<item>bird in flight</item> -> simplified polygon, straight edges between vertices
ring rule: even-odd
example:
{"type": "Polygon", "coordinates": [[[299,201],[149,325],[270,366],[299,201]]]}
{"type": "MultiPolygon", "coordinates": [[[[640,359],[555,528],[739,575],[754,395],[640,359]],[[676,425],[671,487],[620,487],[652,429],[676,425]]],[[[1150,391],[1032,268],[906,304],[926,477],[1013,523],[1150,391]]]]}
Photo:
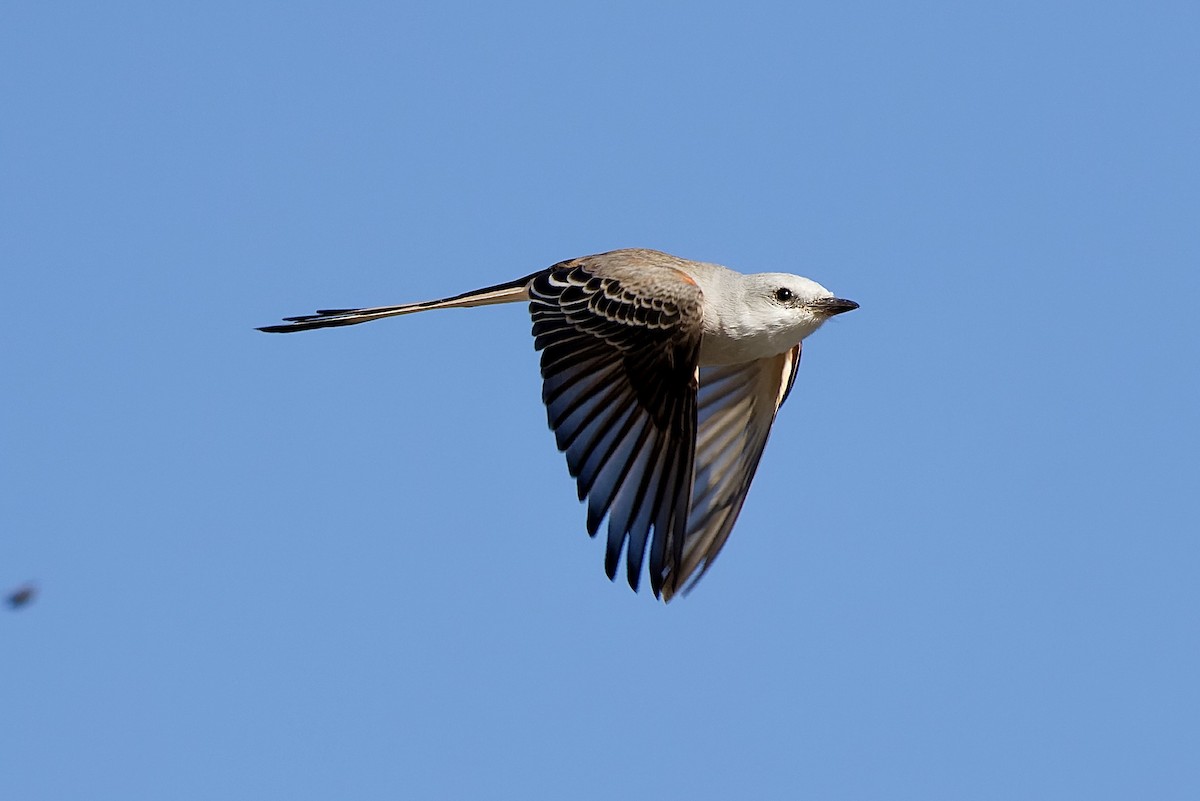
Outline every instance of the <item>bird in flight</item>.
{"type": "Polygon", "coordinates": [[[564,453],[581,502],[587,500],[587,532],[594,537],[607,519],[606,573],[614,580],[624,550],[628,583],[636,591],[649,545],[649,578],[654,595],[666,601],[695,585],[724,546],[743,504],[776,414],[791,390],[801,355],[801,342],[832,316],[858,308],[858,303],[837,297],[811,279],[783,273],[741,274],[720,265],[687,260],[651,249],[625,249],[564,261],[520,279],[438,300],[372,308],[323,310],[258,329],[273,334],[355,324],[428,310],[528,301],[543,380],[542,396],[559,450],[564,453]]]}
{"type": "Polygon", "coordinates": [[[36,595],[37,591],[35,585],[31,583],[27,583],[8,593],[6,600],[9,606],[14,610],[22,608],[31,602],[36,595]]]}

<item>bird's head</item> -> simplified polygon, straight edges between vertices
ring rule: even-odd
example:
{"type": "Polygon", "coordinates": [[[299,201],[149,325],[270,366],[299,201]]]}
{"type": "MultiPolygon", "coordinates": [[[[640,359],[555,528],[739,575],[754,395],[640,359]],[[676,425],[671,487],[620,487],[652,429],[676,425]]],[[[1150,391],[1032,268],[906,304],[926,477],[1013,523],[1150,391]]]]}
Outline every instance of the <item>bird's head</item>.
{"type": "Polygon", "coordinates": [[[807,278],[785,273],[761,273],[746,277],[744,302],[755,319],[755,326],[772,337],[788,342],[788,348],[812,333],[831,317],[858,308],[859,303],[837,297],[823,286],[807,278]]]}

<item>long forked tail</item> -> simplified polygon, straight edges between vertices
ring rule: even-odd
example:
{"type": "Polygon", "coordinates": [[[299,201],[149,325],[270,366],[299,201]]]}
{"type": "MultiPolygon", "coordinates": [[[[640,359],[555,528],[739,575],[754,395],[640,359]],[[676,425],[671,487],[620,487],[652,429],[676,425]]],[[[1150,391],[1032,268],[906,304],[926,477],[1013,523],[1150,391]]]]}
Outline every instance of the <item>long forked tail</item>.
{"type": "Polygon", "coordinates": [[[354,309],[336,309],[318,310],[315,314],[284,318],[285,323],[261,327],[259,331],[271,333],[287,333],[322,328],[352,325],[379,319],[433,309],[471,307],[529,300],[528,285],[540,272],[513,281],[437,300],[399,305],[354,309]]]}

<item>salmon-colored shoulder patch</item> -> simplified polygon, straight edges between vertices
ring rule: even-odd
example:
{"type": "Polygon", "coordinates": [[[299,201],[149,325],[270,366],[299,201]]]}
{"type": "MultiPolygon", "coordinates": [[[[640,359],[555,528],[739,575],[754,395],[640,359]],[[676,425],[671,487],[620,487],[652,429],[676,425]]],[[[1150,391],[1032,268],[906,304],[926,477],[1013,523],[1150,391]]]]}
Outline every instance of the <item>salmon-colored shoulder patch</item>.
{"type": "Polygon", "coordinates": [[[685,272],[676,268],[672,268],[676,272],[677,272],[682,280],[686,283],[694,286],[698,286],[697,282],[689,275],[685,272]]]}

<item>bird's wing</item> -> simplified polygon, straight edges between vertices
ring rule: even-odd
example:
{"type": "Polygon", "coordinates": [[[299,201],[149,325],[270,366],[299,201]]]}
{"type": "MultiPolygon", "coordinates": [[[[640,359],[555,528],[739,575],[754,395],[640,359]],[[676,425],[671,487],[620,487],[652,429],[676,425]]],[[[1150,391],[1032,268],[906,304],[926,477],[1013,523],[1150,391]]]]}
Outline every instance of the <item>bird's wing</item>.
{"type": "Polygon", "coordinates": [[[654,595],[675,590],[671,579],[680,572],[692,480],[696,425],[697,366],[701,337],[702,293],[692,278],[667,263],[638,260],[616,253],[562,262],[533,279],[529,290],[535,347],[540,351],[543,397],[559,449],[565,453],[570,473],[577,481],[579,499],[588,501],[587,530],[593,537],[607,515],[606,572],[613,579],[625,543],[628,582],[636,590],[647,544],[651,537],[649,572],[654,595]]]}
{"type": "Polygon", "coordinates": [[[667,585],[689,591],[709,568],[726,541],[740,512],[763,451],[776,414],[792,389],[801,355],[801,345],[782,354],[748,363],[700,368],[698,399],[698,433],[696,446],[694,479],[687,531],[678,578],[667,585]]]}

